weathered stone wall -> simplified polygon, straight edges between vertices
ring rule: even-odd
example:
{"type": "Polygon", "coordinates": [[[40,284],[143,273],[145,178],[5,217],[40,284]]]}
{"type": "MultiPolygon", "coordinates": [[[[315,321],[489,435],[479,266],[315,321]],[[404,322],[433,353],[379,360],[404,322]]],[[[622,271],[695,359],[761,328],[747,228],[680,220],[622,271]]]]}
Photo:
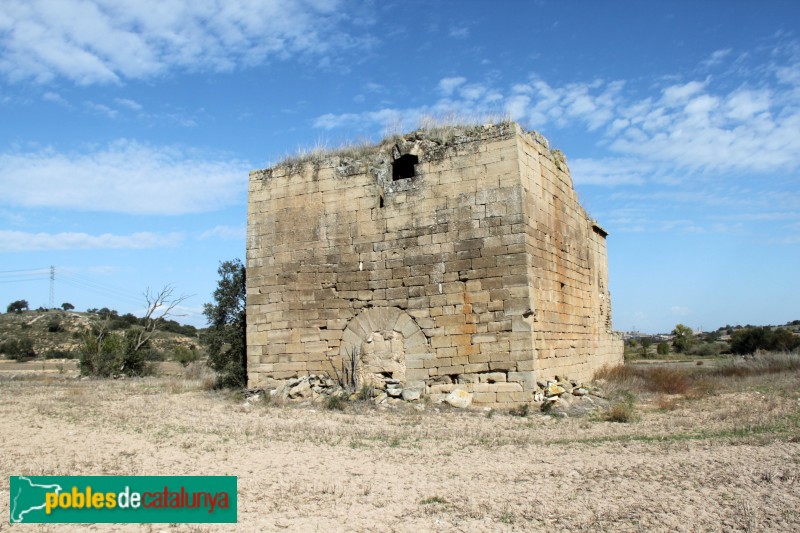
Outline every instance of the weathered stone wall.
{"type": "Polygon", "coordinates": [[[533,304],[533,325],[537,378],[546,379],[558,376],[587,381],[599,367],[622,363],[622,340],[611,331],[611,315],[605,230],[589,217],[579,204],[563,154],[549,149],[546,140],[529,135],[520,135],[520,172],[524,194],[526,229],[526,249],[529,255],[529,277],[531,281],[533,304]]]}
{"type": "Polygon", "coordinates": [[[574,379],[588,379],[601,364],[621,361],[622,343],[611,334],[604,231],[590,221],[578,203],[560,154],[550,152],[542,138],[522,131],[515,123],[463,130],[416,132],[365,151],[288,164],[251,173],[248,225],[248,374],[252,385],[309,374],[329,374],[353,353],[360,361],[359,378],[380,387],[382,380],[397,380],[435,396],[459,387],[473,392],[475,402],[487,404],[528,401],[538,379],[564,374],[574,379]],[[409,168],[417,175],[404,177],[409,168]]]}

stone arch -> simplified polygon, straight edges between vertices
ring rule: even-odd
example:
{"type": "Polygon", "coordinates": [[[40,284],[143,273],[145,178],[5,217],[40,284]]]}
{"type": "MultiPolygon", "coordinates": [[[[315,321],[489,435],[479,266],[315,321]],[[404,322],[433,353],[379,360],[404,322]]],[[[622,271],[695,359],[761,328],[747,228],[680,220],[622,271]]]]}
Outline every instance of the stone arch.
{"type": "Polygon", "coordinates": [[[382,380],[388,378],[395,379],[408,386],[418,386],[424,383],[406,379],[406,368],[422,368],[421,360],[432,358],[432,352],[427,338],[413,318],[404,311],[396,307],[375,307],[362,310],[358,315],[350,320],[343,333],[339,353],[342,359],[355,352],[359,358],[359,378],[362,383],[370,382],[379,387],[382,380]]]}

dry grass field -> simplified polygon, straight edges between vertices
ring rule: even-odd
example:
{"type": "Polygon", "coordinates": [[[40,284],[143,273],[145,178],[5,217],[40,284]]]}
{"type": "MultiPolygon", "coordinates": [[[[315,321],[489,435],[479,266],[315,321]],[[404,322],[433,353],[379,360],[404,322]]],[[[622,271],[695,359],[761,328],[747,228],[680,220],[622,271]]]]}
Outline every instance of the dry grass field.
{"type": "MultiPolygon", "coordinates": [[[[205,380],[171,377],[124,380],[80,380],[55,372],[0,379],[0,514],[9,515],[8,475],[238,475],[239,523],[235,525],[86,525],[93,531],[677,531],[799,531],[800,519],[800,365],[777,362],[675,370],[668,367],[630,367],[605,373],[599,389],[612,401],[610,407],[579,418],[482,410],[461,411],[432,404],[381,406],[351,402],[342,411],[326,409],[323,404],[279,405],[268,402],[249,404],[236,394],[207,390],[205,380]]],[[[9,525],[6,517],[0,524],[0,531],[74,531],[76,526],[9,525]]]]}

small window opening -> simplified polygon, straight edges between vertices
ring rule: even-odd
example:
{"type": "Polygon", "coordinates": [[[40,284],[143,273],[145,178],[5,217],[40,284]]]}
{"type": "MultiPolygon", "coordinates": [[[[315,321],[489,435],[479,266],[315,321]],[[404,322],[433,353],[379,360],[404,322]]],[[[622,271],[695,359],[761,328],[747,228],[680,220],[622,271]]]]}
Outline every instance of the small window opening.
{"type": "Polygon", "coordinates": [[[384,197],[382,196],[380,196],[379,201],[379,208],[383,208],[385,204],[384,203],[384,197]]]}
{"type": "Polygon", "coordinates": [[[392,177],[393,181],[412,178],[416,175],[415,167],[419,162],[418,156],[411,154],[405,154],[395,160],[392,165],[392,177]]]}

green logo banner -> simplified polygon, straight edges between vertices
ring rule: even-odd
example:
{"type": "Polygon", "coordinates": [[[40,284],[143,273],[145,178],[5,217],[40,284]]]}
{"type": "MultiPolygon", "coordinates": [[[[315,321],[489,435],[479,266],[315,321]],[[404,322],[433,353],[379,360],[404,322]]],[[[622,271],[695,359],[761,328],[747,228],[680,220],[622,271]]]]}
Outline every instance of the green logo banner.
{"type": "Polygon", "coordinates": [[[233,476],[10,476],[10,523],[237,523],[237,477],[233,476]]]}

